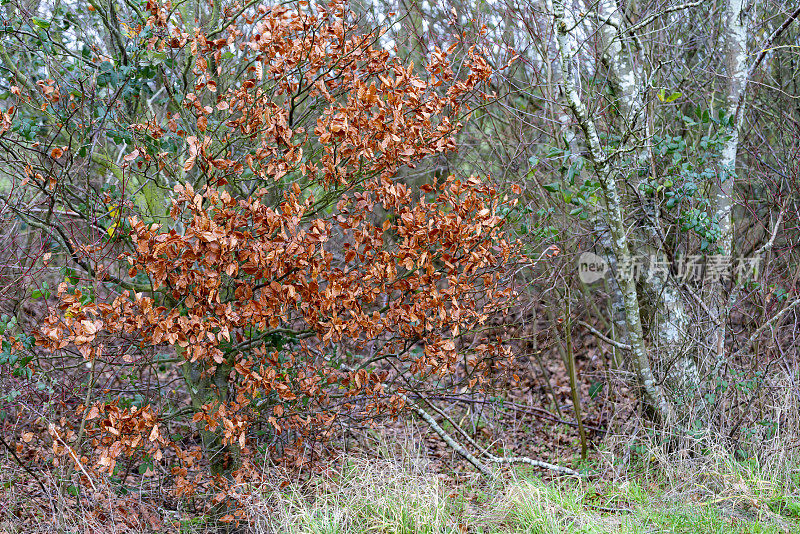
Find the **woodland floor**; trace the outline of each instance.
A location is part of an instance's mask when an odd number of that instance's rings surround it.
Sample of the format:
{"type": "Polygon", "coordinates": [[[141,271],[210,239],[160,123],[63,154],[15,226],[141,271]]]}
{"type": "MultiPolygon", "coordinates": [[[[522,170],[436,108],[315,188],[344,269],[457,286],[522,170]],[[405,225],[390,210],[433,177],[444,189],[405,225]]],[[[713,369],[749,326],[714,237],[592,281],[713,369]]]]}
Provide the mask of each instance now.
{"type": "MultiPolygon", "coordinates": [[[[284,474],[281,484],[248,487],[243,500],[248,519],[240,525],[240,532],[433,534],[480,533],[800,533],[800,471],[796,465],[764,466],[751,459],[740,463],[712,451],[700,458],[666,450],[649,440],[633,396],[607,362],[614,360],[591,334],[575,331],[574,342],[583,418],[590,453],[583,461],[568,375],[555,343],[548,344],[546,337],[536,341],[541,353],[520,342],[513,371],[483,396],[450,396],[433,399],[479,443],[497,456],[525,456],[579,470],[587,476],[580,480],[556,477],[553,473],[522,466],[503,466],[495,480],[485,480],[421,420],[412,417],[386,422],[379,428],[347,427],[310,467],[284,474]]],[[[0,534],[31,532],[95,533],[108,532],[211,532],[217,530],[203,503],[210,494],[177,501],[135,469],[95,490],[89,498],[72,491],[57,491],[59,468],[49,470],[15,442],[16,459],[5,446],[0,454],[0,534]]],[[[3,436],[19,435],[4,422],[3,436]]],[[[437,417],[445,430],[453,433],[453,426],[437,417]]]]}
{"type": "MultiPolygon", "coordinates": [[[[626,448],[602,430],[635,423],[637,417],[631,401],[628,413],[620,414],[621,398],[609,399],[609,388],[593,386],[592,373],[605,376],[590,357],[578,358],[584,414],[590,445],[588,459],[581,460],[578,434],[571,405],[569,381],[558,358],[550,357],[547,364],[552,390],[540,381],[541,371],[519,375],[532,361],[519,358],[518,382],[508,384],[503,401],[449,398],[448,410],[477,440],[496,454],[524,455],[581,470],[589,476],[582,480],[558,478],[551,473],[525,467],[505,467],[492,482],[482,478],[421,421],[411,418],[388,424],[379,430],[352,427],[326,454],[325,469],[312,468],[289,476],[281,486],[250,488],[245,504],[249,521],[240,524],[240,532],[433,534],[480,533],[800,533],[800,496],[796,485],[788,486],[779,473],[764,470],[754,463],[735,462],[720,456],[678,462],[658,447],[648,448],[645,441],[626,448]],[[560,415],[555,412],[552,394],[556,394],[560,415]],[[606,408],[616,402],[616,413],[606,408]]],[[[216,532],[209,517],[195,501],[158,501],[156,491],[135,473],[90,502],[66,493],[59,499],[55,513],[34,478],[5,450],[0,482],[0,534],[31,532],[216,532]]],[[[36,474],[48,489],[54,488],[52,473],[36,474]]],[[[589,337],[579,353],[592,354],[589,337]]]]}

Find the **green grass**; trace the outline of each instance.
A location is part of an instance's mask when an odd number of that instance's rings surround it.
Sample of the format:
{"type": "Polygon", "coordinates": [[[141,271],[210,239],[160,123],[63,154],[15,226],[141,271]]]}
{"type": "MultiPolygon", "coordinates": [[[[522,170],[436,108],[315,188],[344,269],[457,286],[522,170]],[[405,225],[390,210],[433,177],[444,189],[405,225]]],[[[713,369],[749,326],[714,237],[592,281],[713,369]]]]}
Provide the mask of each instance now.
{"type": "Polygon", "coordinates": [[[357,460],[349,462],[339,473],[320,482],[315,495],[298,486],[290,486],[267,496],[265,500],[254,502],[250,512],[257,532],[296,534],[340,534],[362,532],[401,534],[454,534],[460,532],[452,521],[457,511],[457,505],[438,478],[424,474],[413,466],[376,461],[357,460]]]}
{"type": "MultiPolygon", "coordinates": [[[[526,466],[501,473],[490,482],[473,472],[443,474],[435,472],[419,449],[377,443],[370,457],[350,457],[336,470],[281,488],[278,483],[258,488],[251,485],[239,487],[248,518],[236,532],[258,534],[735,534],[800,534],[800,487],[794,462],[764,466],[754,461],[737,462],[723,456],[706,456],[684,460],[648,452],[643,461],[632,461],[624,471],[611,469],[617,456],[600,452],[595,457],[590,478],[580,479],[542,479],[542,472],[526,466]]],[[[197,534],[214,531],[211,521],[181,513],[168,522],[169,514],[162,518],[174,528],[162,531],[197,534]]],[[[62,520],[64,532],[78,532],[87,525],[77,510],[68,510],[72,519],[62,520]]],[[[32,530],[0,522],[0,532],[19,533],[32,530]]],[[[111,529],[107,531],[142,534],[156,530],[111,529]]],[[[46,517],[39,532],[49,531],[46,517]]]]}
{"type": "Polygon", "coordinates": [[[705,534],[767,534],[800,533],[795,511],[800,511],[799,499],[761,477],[750,467],[724,463],[717,472],[709,468],[693,477],[691,472],[662,474],[652,472],[617,481],[589,480],[547,481],[526,470],[507,473],[490,484],[477,478],[445,485],[441,478],[417,463],[401,460],[352,460],[337,473],[315,482],[314,488],[291,485],[280,491],[273,491],[254,501],[251,510],[253,532],[260,534],[282,533],[293,534],[461,534],[645,534],[668,533],[705,534]]]}
{"type": "Polygon", "coordinates": [[[661,532],[695,534],[751,533],[758,534],[800,532],[799,526],[767,510],[760,513],[745,513],[741,510],[727,510],[706,502],[694,503],[681,503],[668,499],[662,491],[654,491],[644,496],[639,485],[631,484],[625,490],[605,493],[588,492],[577,487],[557,489],[551,484],[540,481],[514,482],[506,491],[506,504],[500,521],[490,529],[483,530],[487,533],[506,533],[554,534],[558,533],[581,534],[641,534],[661,532]]]}

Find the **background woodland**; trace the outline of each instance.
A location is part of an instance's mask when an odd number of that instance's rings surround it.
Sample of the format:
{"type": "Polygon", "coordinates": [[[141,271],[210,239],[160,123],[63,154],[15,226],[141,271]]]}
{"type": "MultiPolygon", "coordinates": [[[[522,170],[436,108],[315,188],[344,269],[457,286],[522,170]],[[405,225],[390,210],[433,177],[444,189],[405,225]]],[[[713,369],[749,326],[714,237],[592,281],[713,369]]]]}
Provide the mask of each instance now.
{"type": "Polygon", "coordinates": [[[3,446],[2,530],[163,531],[192,528],[272,532],[401,532],[347,522],[329,530],[300,526],[309,493],[320,510],[337,509],[328,484],[364,499],[350,503],[349,522],[375,496],[431,490],[419,500],[420,522],[406,531],[485,532],[617,532],[603,515],[634,507],[631,489],[624,507],[609,503],[611,489],[652,479],[669,495],[687,472],[717,473],[715,484],[692,479],[708,505],[731,504],[737,516],[787,533],[800,513],[798,307],[798,174],[800,170],[800,6],[773,0],[666,1],[328,2],[3,0],[0,9],[0,418],[3,446]],[[526,527],[497,516],[439,522],[420,513],[454,514],[431,503],[452,489],[474,508],[537,510],[526,527]],[[587,260],[602,266],[602,276],[588,277],[587,260]],[[373,476],[387,487],[352,486],[373,476]],[[519,482],[521,469],[543,479],[519,482]],[[375,475],[372,460],[395,474],[375,475]],[[431,473],[450,477],[445,490],[431,473]]]}

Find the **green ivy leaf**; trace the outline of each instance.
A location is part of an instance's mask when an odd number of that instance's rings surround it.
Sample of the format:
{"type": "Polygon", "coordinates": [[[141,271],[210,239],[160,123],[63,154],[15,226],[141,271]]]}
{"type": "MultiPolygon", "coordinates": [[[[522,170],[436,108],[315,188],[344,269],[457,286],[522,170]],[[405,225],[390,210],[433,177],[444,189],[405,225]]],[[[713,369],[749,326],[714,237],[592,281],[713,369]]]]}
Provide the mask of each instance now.
{"type": "Polygon", "coordinates": [[[606,383],[602,382],[593,382],[590,387],[588,392],[590,397],[593,399],[602,391],[606,383]]]}
{"type": "Polygon", "coordinates": [[[32,20],[35,25],[43,29],[47,29],[50,27],[51,23],[42,19],[36,18],[38,17],[33,17],[32,20]]]}
{"type": "Polygon", "coordinates": [[[542,187],[546,190],[546,191],[554,193],[554,192],[558,192],[560,189],[560,184],[553,182],[554,183],[547,184],[542,187]]]}

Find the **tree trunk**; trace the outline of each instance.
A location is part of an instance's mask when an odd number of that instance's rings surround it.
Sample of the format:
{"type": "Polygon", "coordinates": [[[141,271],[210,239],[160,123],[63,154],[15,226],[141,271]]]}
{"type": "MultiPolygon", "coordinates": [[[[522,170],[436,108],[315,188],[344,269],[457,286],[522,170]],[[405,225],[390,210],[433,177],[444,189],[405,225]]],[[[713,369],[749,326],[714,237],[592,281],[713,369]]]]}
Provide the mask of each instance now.
{"type": "MultiPolygon", "coordinates": [[[[588,146],[589,158],[592,162],[603,193],[605,203],[604,212],[610,231],[612,248],[617,258],[631,258],[627,229],[623,213],[621,197],[617,183],[619,173],[611,164],[601,144],[594,120],[590,116],[578,93],[574,72],[573,57],[568,27],[564,16],[565,8],[563,0],[553,0],[553,10],[558,49],[565,96],[567,103],[583,132],[588,146]]],[[[636,281],[631,270],[619,269],[617,280],[623,299],[628,339],[632,354],[632,360],[638,379],[647,399],[660,420],[667,424],[675,422],[675,412],[673,406],[656,380],[650,364],[644,340],[636,281]]]]}
{"type": "MultiPolygon", "coordinates": [[[[204,373],[207,369],[202,362],[191,362],[187,360],[182,365],[183,375],[189,389],[193,408],[196,413],[204,412],[203,407],[215,409],[228,400],[230,384],[229,377],[232,367],[226,362],[217,366],[213,374],[204,373]]],[[[209,459],[211,474],[228,477],[239,465],[240,453],[238,444],[225,444],[222,424],[215,429],[206,429],[206,423],[201,420],[198,423],[198,431],[201,436],[205,457],[209,459]]],[[[183,354],[184,350],[180,349],[179,355],[183,354]]]]}

